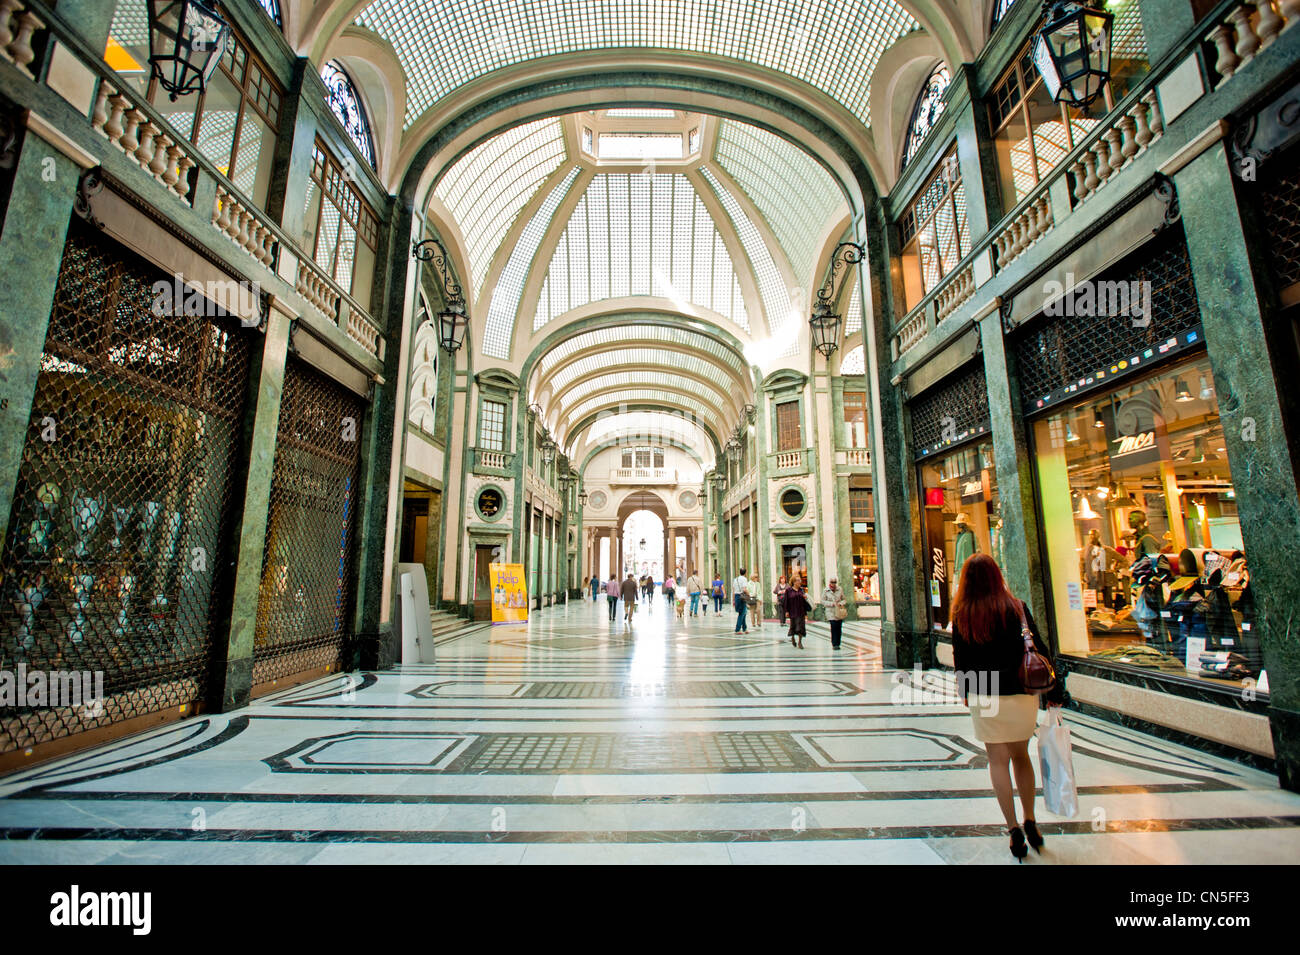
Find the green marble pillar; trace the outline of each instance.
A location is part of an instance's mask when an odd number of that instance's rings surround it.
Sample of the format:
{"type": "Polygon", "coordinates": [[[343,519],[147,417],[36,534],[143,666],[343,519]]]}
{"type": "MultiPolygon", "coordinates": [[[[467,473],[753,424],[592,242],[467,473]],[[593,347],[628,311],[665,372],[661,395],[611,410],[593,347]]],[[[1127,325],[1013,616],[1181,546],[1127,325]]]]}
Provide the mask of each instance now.
{"type": "Polygon", "coordinates": [[[1007,349],[998,311],[994,311],[979,323],[990,411],[990,429],[993,441],[996,481],[1004,540],[1018,542],[1018,546],[1004,548],[1002,570],[1012,593],[1028,602],[1032,613],[1037,620],[1048,620],[1033,482],[1033,463],[1029,451],[1018,385],[1007,349]]]}
{"type": "Polygon", "coordinates": [[[889,237],[880,203],[873,197],[859,239],[867,253],[858,269],[864,293],[864,337],[868,374],[868,420],[872,443],[872,481],[875,510],[878,565],[881,576],[881,624],[883,664],[905,668],[929,663],[928,617],[924,600],[919,512],[915,504],[916,480],[904,392],[890,384],[891,372],[892,287],[889,237]]]}
{"type": "Polygon", "coordinates": [[[255,403],[251,403],[246,444],[249,450],[235,558],[235,579],[228,627],[219,628],[227,633],[224,651],[217,647],[209,702],[218,712],[227,712],[248,704],[252,683],[255,632],[279,420],[291,317],[273,305],[269,312],[261,354],[251,371],[256,377],[255,403]]]}
{"type": "Polygon", "coordinates": [[[1300,579],[1295,566],[1300,547],[1300,493],[1283,419],[1280,389],[1295,383],[1278,380],[1288,351],[1295,348],[1291,322],[1277,308],[1266,277],[1261,280],[1263,249],[1252,263],[1248,230],[1234,197],[1238,194],[1222,141],[1203,153],[1174,176],[1214,379],[1246,553],[1256,597],[1259,634],[1270,687],[1270,719],[1280,782],[1287,788],[1300,791],[1300,642],[1294,621],[1300,601],[1300,579]]]}
{"type": "MultiPolygon", "coordinates": [[[[1197,12],[1193,8],[1193,0],[1121,0],[1124,5],[1140,3],[1140,14],[1143,35],[1146,43],[1148,61],[1154,63],[1177,44],[1194,25],[1197,18],[1197,12]]],[[[1201,14],[1207,12],[1214,5],[1200,2],[1201,14]]],[[[1110,4],[1112,13],[1119,13],[1120,3],[1110,4]]]]}
{"type": "Polygon", "coordinates": [[[41,138],[28,131],[18,144],[11,191],[0,234],[0,274],[5,276],[5,291],[0,297],[0,513],[8,521],[26,437],[73,202],[81,169],[41,138]]]}
{"type": "Polygon", "coordinates": [[[105,50],[115,9],[118,5],[118,0],[58,0],[55,9],[71,28],[79,32],[87,44],[93,49],[102,54],[105,50]]]}

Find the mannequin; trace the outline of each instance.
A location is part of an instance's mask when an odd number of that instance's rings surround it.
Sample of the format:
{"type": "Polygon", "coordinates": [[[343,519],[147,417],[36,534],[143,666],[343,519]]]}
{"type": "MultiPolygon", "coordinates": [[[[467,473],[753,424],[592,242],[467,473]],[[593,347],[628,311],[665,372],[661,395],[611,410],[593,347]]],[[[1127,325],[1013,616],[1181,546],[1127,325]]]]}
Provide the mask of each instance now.
{"type": "Polygon", "coordinates": [[[1135,560],[1145,556],[1154,556],[1159,554],[1161,550],[1160,544],[1150,530],[1148,526],[1145,511],[1135,508],[1128,516],[1129,525],[1133,532],[1135,543],[1135,560]]]}
{"type": "Polygon", "coordinates": [[[1106,562],[1105,550],[1101,542],[1100,534],[1096,528],[1089,531],[1089,537],[1083,552],[1083,569],[1087,588],[1095,591],[1100,589],[1106,562]]]}
{"type": "Polygon", "coordinates": [[[966,560],[978,551],[978,546],[975,535],[969,524],[969,516],[964,512],[960,512],[955,519],[955,523],[957,532],[954,543],[954,569],[953,576],[954,580],[959,579],[961,570],[966,560]]]}

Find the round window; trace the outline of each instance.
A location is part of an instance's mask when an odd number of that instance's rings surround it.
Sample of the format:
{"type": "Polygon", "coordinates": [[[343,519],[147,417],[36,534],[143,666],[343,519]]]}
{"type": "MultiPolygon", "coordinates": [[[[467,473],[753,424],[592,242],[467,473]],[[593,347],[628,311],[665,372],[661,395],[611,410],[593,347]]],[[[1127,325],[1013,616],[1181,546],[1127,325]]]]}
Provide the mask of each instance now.
{"type": "Polygon", "coordinates": [[[491,519],[499,515],[503,506],[503,497],[500,491],[493,488],[485,488],[480,493],[477,500],[477,506],[480,513],[483,517],[491,519]]]}
{"type": "Polygon", "coordinates": [[[603,508],[607,502],[607,497],[603,491],[596,490],[591,492],[589,496],[589,503],[592,508],[597,509],[603,508]]]}
{"type": "Polygon", "coordinates": [[[697,495],[692,491],[688,490],[683,492],[679,495],[678,502],[682,508],[688,510],[695,508],[697,504],[697,495]]]}
{"type": "Polygon", "coordinates": [[[782,492],[780,496],[780,506],[785,515],[790,518],[798,518],[802,513],[805,506],[805,499],[802,491],[797,488],[791,487],[782,492]]]}

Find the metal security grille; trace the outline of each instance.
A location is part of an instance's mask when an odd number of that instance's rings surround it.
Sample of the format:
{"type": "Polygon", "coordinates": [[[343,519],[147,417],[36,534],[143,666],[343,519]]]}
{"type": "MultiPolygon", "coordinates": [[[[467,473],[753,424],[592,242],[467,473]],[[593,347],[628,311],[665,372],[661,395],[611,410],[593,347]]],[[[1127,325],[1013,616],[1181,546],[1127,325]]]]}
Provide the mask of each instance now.
{"type": "Polygon", "coordinates": [[[986,426],[989,419],[989,405],[984,366],[981,358],[976,358],[969,368],[953,377],[946,383],[925,392],[910,405],[914,449],[919,455],[927,452],[942,444],[950,444],[982,426],[986,426]]]}
{"type": "Polygon", "coordinates": [[[154,287],[173,288],[171,278],[74,220],[64,252],[2,557],[0,594],[0,668],[14,673],[17,665],[48,674],[46,705],[6,709],[0,719],[0,752],[7,752],[202,700],[215,642],[214,602],[229,590],[220,554],[229,541],[232,480],[239,467],[250,346],[247,333],[204,299],[173,311],[154,287]],[[102,679],[102,703],[71,699],[80,673],[102,679]]]}
{"type": "Polygon", "coordinates": [[[280,413],[255,637],[253,682],[254,686],[337,663],[351,635],[353,540],[359,502],[360,431],[365,407],[362,398],[292,356],[287,365],[280,413]]]}
{"type": "Polygon", "coordinates": [[[1257,194],[1264,198],[1258,205],[1262,227],[1267,237],[1267,252],[1270,263],[1276,274],[1279,291],[1300,283],[1300,166],[1300,146],[1275,157],[1271,161],[1257,194]]]}
{"type": "Polygon", "coordinates": [[[1169,228],[1123,262],[1094,280],[1094,288],[1102,282],[1150,283],[1150,315],[1118,314],[1081,316],[1081,309],[1069,308],[1065,317],[1035,321],[1014,339],[1022,401],[1030,407],[1035,400],[1110,365],[1115,358],[1156,346],[1200,323],[1200,315],[1185,238],[1181,227],[1169,228]]]}

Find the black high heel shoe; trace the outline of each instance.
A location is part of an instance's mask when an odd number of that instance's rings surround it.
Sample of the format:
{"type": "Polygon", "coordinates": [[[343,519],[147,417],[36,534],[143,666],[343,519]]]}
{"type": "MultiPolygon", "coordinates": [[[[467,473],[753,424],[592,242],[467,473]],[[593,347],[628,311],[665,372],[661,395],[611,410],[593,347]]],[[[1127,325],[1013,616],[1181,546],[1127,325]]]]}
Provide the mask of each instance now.
{"type": "Polygon", "coordinates": [[[1017,860],[1022,862],[1027,855],[1028,851],[1024,831],[1019,827],[1013,827],[1010,831],[1010,850],[1012,854],[1017,860]]]}
{"type": "Polygon", "coordinates": [[[1026,819],[1024,823],[1024,830],[1028,843],[1037,853],[1041,854],[1044,839],[1037,828],[1035,820],[1031,819],[1026,819]]]}

